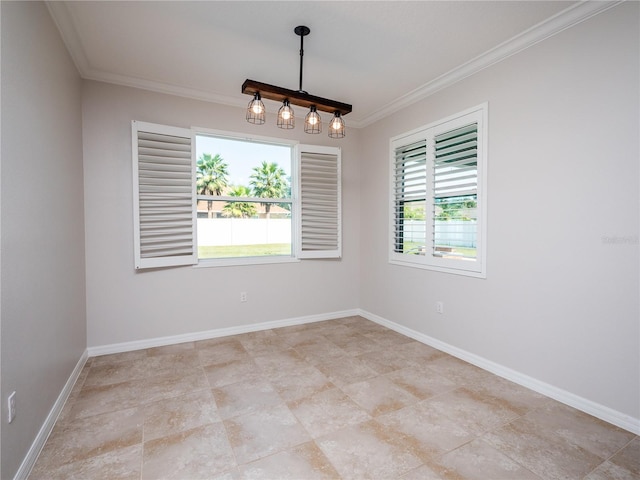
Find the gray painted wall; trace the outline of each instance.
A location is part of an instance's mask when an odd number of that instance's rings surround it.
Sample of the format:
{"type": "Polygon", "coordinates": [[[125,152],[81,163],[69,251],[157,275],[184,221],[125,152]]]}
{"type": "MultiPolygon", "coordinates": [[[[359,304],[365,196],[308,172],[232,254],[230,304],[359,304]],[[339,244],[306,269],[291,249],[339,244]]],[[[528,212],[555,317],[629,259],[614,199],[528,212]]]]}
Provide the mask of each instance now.
{"type": "MultiPolygon", "coordinates": [[[[361,131],[350,130],[343,146],[344,258],[340,261],[313,260],[293,264],[214,268],[177,268],[135,273],[133,268],[130,121],[135,119],[179,126],[195,126],[310,141],[301,131],[283,132],[269,122],[260,128],[246,124],[239,109],[94,82],[81,82],[42,3],[2,2],[2,109],[1,242],[2,478],[12,477],[86,346],[98,346],[359,308],[633,417],[640,418],[639,246],[637,242],[639,222],[639,3],[629,2],[582,23],[361,131]],[[387,261],[388,227],[388,138],[486,101],[489,105],[489,215],[487,280],[483,280],[390,265],[387,261]],[[12,425],[5,424],[4,400],[11,390],[18,390],[18,416],[12,425]],[[435,315],[435,301],[445,302],[445,315],[435,315]],[[249,292],[249,302],[240,304],[239,291],[249,292]]],[[[311,139],[322,144],[335,144],[324,136],[311,139]]]]}
{"type": "Polygon", "coordinates": [[[276,127],[275,116],[260,126],[246,123],[243,110],[198,101],[96,82],[85,82],[83,102],[83,127],[84,149],[88,343],[89,347],[198,332],[358,308],[359,257],[359,132],[351,129],[345,139],[336,142],[324,134],[315,136],[305,134],[301,128],[285,131],[276,127]],[[341,260],[306,260],[295,263],[209,268],[180,267],[149,271],[135,271],[133,257],[131,123],[132,119],[181,127],[198,127],[297,140],[341,147],[343,171],[343,256],[341,260]],[[248,302],[240,303],[240,291],[248,292],[248,302]]]}
{"type": "Polygon", "coordinates": [[[405,110],[363,130],[361,146],[368,167],[361,170],[361,203],[370,207],[361,224],[361,287],[360,308],[416,331],[632,417],[640,419],[639,208],[639,84],[639,3],[630,1],[601,14],[454,85],[405,110]],[[388,217],[388,172],[388,138],[487,101],[489,105],[488,224],[487,280],[390,265],[387,261],[388,217]],[[445,314],[436,314],[435,301],[444,301],[445,314]]]}
{"type": "Polygon", "coordinates": [[[2,119],[1,238],[1,312],[2,326],[1,367],[2,429],[1,478],[12,478],[86,347],[84,232],[81,114],[81,81],[44,4],[28,2],[2,2],[1,49],[2,119]],[[11,424],[6,423],[6,398],[14,389],[17,393],[17,416],[11,424]]]}

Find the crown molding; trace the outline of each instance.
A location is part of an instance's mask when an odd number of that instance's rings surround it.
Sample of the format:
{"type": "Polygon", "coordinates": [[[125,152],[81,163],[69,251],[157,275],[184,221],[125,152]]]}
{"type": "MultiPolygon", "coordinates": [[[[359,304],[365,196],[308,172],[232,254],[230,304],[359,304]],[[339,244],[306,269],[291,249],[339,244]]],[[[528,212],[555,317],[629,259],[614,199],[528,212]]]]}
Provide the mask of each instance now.
{"type": "MultiPolygon", "coordinates": [[[[584,0],[543,21],[469,61],[430,81],[367,115],[365,120],[359,122],[353,121],[348,123],[350,128],[362,128],[374,123],[429,96],[567,29],[624,2],[625,0],[604,1],[594,0],[584,0]]],[[[72,14],[65,2],[47,0],[46,5],[82,78],[131,87],[236,107],[245,108],[247,102],[236,96],[223,95],[191,88],[123,75],[114,74],[93,68],[88,60],[75,26],[72,14]]]]}
{"type": "Polygon", "coordinates": [[[536,44],[613,7],[626,0],[607,1],[585,0],[566,9],[515,36],[490,50],[459,66],[393,101],[368,115],[365,121],[361,122],[360,127],[364,127],[380,120],[427,97],[491,66],[536,44]]]}

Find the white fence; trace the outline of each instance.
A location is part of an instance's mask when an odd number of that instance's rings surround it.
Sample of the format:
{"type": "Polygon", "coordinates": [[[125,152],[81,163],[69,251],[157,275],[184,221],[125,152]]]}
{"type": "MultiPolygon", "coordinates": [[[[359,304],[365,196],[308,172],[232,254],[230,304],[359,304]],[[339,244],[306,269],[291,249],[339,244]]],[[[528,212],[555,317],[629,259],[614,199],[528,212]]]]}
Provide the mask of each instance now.
{"type": "Polygon", "coordinates": [[[246,245],[291,243],[291,219],[253,219],[231,218],[197,218],[198,236],[198,246],[246,245]]]}
{"type": "MultiPolygon", "coordinates": [[[[476,243],[477,221],[452,220],[448,221],[444,220],[436,220],[435,225],[435,245],[446,245],[456,247],[476,248],[476,243]]],[[[412,242],[425,243],[426,227],[425,221],[417,220],[405,220],[404,225],[404,241],[412,242]]]]}

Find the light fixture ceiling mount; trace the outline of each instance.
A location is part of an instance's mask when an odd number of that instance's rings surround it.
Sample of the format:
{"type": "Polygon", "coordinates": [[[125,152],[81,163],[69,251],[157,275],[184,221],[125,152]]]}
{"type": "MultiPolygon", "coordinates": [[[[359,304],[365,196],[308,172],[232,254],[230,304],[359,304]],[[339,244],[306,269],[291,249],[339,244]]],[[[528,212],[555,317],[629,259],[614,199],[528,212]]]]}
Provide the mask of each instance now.
{"type": "Polygon", "coordinates": [[[311,33],[308,26],[297,26],[294,30],[295,34],[300,36],[300,57],[299,90],[288,89],[248,79],[242,84],[242,93],[254,96],[247,109],[247,122],[259,124],[264,123],[264,105],[261,100],[262,98],[281,102],[282,106],[278,113],[278,127],[287,129],[294,128],[294,114],[290,105],[301,106],[310,110],[305,119],[305,131],[309,133],[321,133],[321,120],[317,111],[329,112],[335,115],[330,122],[329,135],[334,138],[341,138],[345,136],[344,120],[341,118],[352,111],[352,105],[312,95],[302,89],[303,71],[303,62],[304,50],[303,45],[304,37],[311,33]],[[313,125],[308,122],[314,121],[313,125]]]}

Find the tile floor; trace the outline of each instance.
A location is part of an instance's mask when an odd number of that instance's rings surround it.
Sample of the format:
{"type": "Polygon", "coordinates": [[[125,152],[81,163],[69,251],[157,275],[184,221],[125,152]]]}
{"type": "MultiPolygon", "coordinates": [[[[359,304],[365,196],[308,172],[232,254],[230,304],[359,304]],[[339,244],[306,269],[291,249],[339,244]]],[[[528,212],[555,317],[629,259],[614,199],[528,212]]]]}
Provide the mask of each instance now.
{"type": "Polygon", "coordinates": [[[583,479],[640,479],[640,437],[558,403],[360,317],[348,318],[92,358],[88,361],[29,478],[34,479],[330,479],[480,479],[484,480],[583,479]]]}

